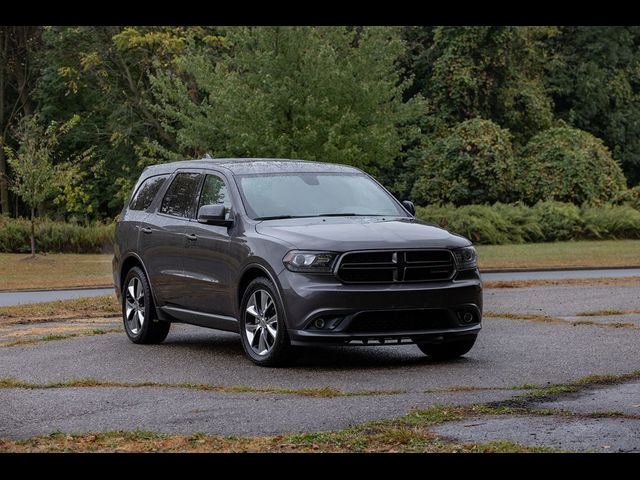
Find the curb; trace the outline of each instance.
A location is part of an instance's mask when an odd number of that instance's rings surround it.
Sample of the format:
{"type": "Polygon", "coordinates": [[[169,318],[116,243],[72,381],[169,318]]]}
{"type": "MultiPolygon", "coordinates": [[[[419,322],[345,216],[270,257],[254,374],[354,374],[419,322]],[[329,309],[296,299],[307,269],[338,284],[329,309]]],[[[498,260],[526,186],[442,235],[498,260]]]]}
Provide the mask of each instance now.
{"type": "Polygon", "coordinates": [[[558,267],[536,268],[527,268],[485,269],[480,269],[480,273],[508,273],[531,272],[546,272],[569,271],[595,271],[618,270],[625,270],[640,269],[640,265],[636,266],[610,266],[600,267],[602,266],[594,267],[558,267]]]}
{"type": "Polygon", "coordinates": [[[72,291],[85,290],[108,289],[114,289],[114,285],[99,285],[95,286],[68,287],[63,288],[37,289],[36,288],[32,289],[6,290],[0,290],[0,294],[7,293],[27,293],[50,292],[57,292],[72,291]]]}

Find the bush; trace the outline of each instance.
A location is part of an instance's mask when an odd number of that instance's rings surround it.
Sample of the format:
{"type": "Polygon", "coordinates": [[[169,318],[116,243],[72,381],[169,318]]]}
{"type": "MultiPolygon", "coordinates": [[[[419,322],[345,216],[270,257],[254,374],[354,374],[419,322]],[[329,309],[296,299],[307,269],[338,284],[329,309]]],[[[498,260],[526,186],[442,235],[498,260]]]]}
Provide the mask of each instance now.
{"type": "MultiPolygon", "coordinates": [[[[63,253],[99,253],[112,251],[114,224],[107,224],[97,223],[87,226],[70,223],[39,219],[36,224],[36,252],[63,253]]],[[[13,219],[0,216],[0,253],[30,253],[30,224],[29,220],[13,219]]]]}
{"type": "Polygon", "coordinates": [[[412,193],[413,197],[418,204],[427,204],[437,202],[451,203],[455,205],[491,203],[498,201],[511,201],[516,198],[513,189],[515,174],[514,160],[510,133],[489,120],[475,118],[461,123],[454,127],[448,135],[436,141],[425,152],[424,165],[419,169],[412,193]]]}
{"type": "Polygon", "coordinates": [[[567,240],[640,238],[640,211],[626,205],[584,206],[580,208],[572,204],[552,201],[538,203],[532,207],[519,204],[470,205],[459,207],[451,205],[436,205],[425,207],[416,207],[418,217],[424,220],[466,237],[477,244],[498,244],[548,242],[567,240]]]}
{"type": "Polygon", "coordinates": [[[640,210],[640,185],[636,185],[635,187],[628,189],[624,190],[618,194],[614,200],[615,205],[628,205],[636,210],[640,210]]]}
{"type": "Polygon", "coordinates": [[[531,139],[522,152],[522,158],[518,161],[520,184],[519,189],[522,193],[522,200],[530,204],[543,200],[553,200],[573,203],[579,205],[586,202],[600,203],[612,200],[626,189],[626,182],[621,169],[601,140],[584,131],[566,126],[562,126],[543,131],[531,139]]]}

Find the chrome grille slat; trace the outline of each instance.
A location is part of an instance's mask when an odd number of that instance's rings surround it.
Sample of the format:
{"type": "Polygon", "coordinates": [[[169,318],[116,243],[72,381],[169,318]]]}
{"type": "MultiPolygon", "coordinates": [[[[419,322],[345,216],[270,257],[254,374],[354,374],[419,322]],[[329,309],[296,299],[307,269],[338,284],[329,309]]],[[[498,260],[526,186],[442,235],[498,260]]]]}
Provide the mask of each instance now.
{"type": "Polygon", "coordinates": [[[342,255],[338,266],[335,271],[338,278],[344,283],[408,283],[442,281],[450,280],[455,273],[455,266],[454,259],[450,251],[445,249],[421,249],[417,250],[405,250],[348,252],[342,255]],[[379,261],[387,258],[392,261],[379,261]]]}

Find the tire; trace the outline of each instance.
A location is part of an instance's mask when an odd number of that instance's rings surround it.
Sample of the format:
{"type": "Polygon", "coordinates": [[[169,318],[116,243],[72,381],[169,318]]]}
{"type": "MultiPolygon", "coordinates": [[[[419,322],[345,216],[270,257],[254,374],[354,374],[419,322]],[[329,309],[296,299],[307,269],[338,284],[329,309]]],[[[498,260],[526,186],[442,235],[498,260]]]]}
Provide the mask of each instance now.
{"type": "Polygon", "coordinates": [[[284,310],[275,286],[271,281],[263,277],[258,277],[251,282],[244,291],[240,307],[240,333],[242,345],[245,353],[253,363],[259,366],[272,367],[283,366],[289,363],[293,358],[294,350],[290,344],[285,321],[284,310]],[[274,326],[276,334],[274,338],[274,326]]]}
{"type": "Polygon", "coordinates": [[[123,283],[122,294],[122,314],[125,331],[129,339],[135,344],[158,344],[165,340],[171,327],[171,322],[164,322],[157,319],[150,287],[145,274],[139,267],[133,267],[126,275],[123,283]]]}
{"type": "Polygon", "coordinates": [[[474,345],[477,337],[475,335],[470,339],[459,340],[436,344],[430,343],[418,343],[417,346],[423,353],[432,358],[438,360],[448,360],[457,358],[469,352],[474,345]]]}

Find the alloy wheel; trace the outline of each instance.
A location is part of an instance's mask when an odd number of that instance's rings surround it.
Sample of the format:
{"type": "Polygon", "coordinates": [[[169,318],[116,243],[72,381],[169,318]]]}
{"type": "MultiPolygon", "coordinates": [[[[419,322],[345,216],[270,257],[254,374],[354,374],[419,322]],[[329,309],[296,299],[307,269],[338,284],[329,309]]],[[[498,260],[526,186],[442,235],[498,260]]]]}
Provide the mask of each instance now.
{"type": "Polygon", "coordinates": [[[132,334],[137,335],[141,330],[144,324],[145,318],[145,298],[143,285],[139,278],[133,277],[128,283],[125,294],[125,314],[128,327],[132,334]]]}
{"type": "Polygon", "coordinates": [[[270,293],[263,289],[255,291],[251,296],[247,305],[245,313],[245,332],[248,343],[253,351],[257,354],[261,356],[267,355],[275,345],[278,332],[278,322],[276,306],[274,301],[270,293]]]}

